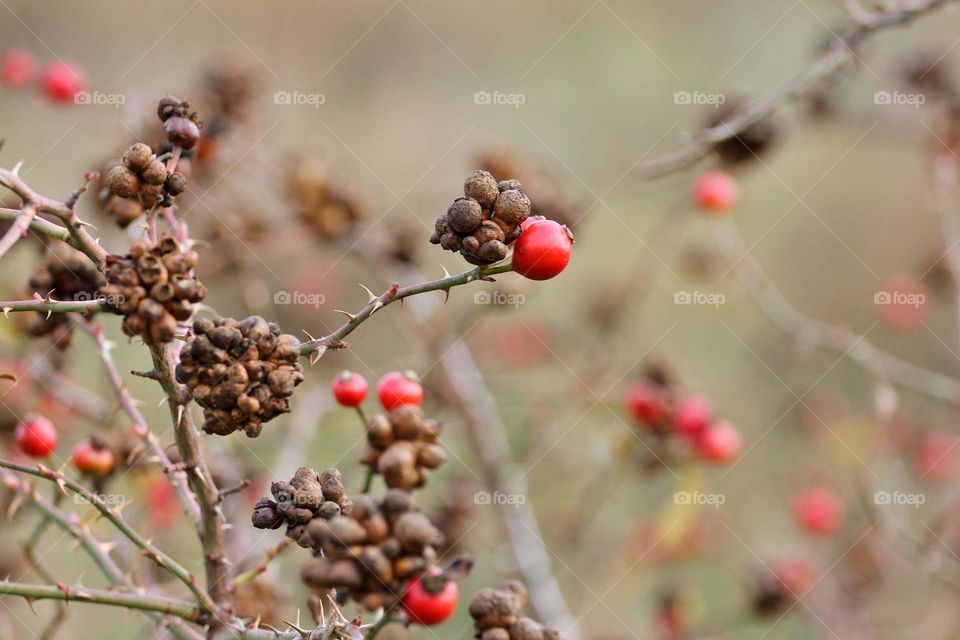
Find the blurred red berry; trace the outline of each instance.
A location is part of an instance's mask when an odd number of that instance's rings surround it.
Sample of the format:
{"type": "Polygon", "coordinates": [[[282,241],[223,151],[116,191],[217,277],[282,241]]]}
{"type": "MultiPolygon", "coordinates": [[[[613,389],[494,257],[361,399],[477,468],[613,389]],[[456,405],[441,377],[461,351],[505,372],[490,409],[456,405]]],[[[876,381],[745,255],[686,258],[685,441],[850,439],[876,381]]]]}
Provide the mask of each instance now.
{"type": "Polygon", "coordinates": [[[332,385],[332,390],[335,398],[341,406],[352,407],[360,406],[366,397],[368,392],[368,384],[363,376],[355,372],[345,370],[338,374],[334,379],[332,385]]]}
{"type": "Polygon", "coordinates": [[[429,571],[427,576],[411,580],[402,598],[402,605],[407,614],[413,622],[424,625],[433,625],[438,624],[450,618],[456,609],[459,595],[459,588],[456,582],[441,576],[439,568],[435,567],[429,571]]]}
{"type": "Polygon", "coordinates": [[[729,210],[735,205],[739,195],[739,188],[735,179],[729,174],[723,171],[716,170],[705,172],[698,177],[694,186],[694,199],[700,208],[709,213],[718,214],[729,210]]]}
{"type": "Polygon", "coordinates": [[[77,445],[73,452],[73,461],[76,468],[81,472],[99,478],[105,477],[113,471],[115,463],[114,455],[110,448],[91,440],[84,440],[77,445]]]}
{"type": "Polygon", "coordinates": [[[696,438],[701,434],[710,422],[711,412],[709,401],[701,397],[691,396],[679,401],[673,415],[674,428],[677,433],[687,437],[696,438]]]}
{"type": "Polygon", "coordinates": [[[631,382],[624,393],[624,404],[626,409],[637,422],[651,426],[656,426],[666,417],[670,409],[668,393],[665,388],[645,378],[641,378],[631,382]]]}
{"type": "Polygon", "coordinates": [[[838,532],[842,527],[845,520],[845,508],[840,498],[827,488],[815,488],[802,491],[796,498],[794,502],[794,516],[798,525],[804,530],[815,535],[830,536],[838,532]]]}
{"type": "Polygon", "coordinates": [[[802,596],[814,586],[818,573],[817,569],[813,563],[805,558],[797,557],[795,558],[786,558],[776,561],[771,567],[774,575],[787,592],[796,597],[802,596]]]}
{"type": "Polygon", "coordinates": [[[951,434],[943,432],[925,434],[915,444],[914,459],[916,472],[923,480],[931,482],[942,482],[948,480],[955,475],[957,464],[957,438],[951,434]]]}
{"type": "Polygon", "coordinates": [[[58,437],[54,425],[46,418],[42,416],[37,416],[17,426],[15,433],[15,439],[22,452],[30,457],[44,458],[50,455],[56,448],[58,437]]]}
{"type": "Polygon", "coordinates": [[[5,84],[12,88],[22,88],[33,80],[36,70],[36,61],[32,53],[23,49],[12,48],[6,51],[0,60],[0,76],[5,84]]]}
{"type": "Polygon", "coordinates": [[[66,103],[73,103],[75,94],[86,89],[86,78],[82,69],[74,63],[61,60],[56,60],[47,65],[42,74],[42,85],[45,95],[54,101],[66,103]]]}
{"type": "Polygon", "coordinates": [[[544,219],[535,221],[526,227],[515,242],[512,263],[515,272],[529,279],[536,280],[546,280],[554,277],[563,271],[569,263],[574,238],[567,227],[551,220],[544,219]]]}
{"type": "Polygon", "coordinates": [[[727,464],[733,461],[740,453],[742,449],[742,437],[737,427],[730,422],[720,421],[709,425],[701,434],[697,442],[699,452],[704,459],[710,462],[720,464],[727,464]]]}
{"type": "Polygon", "coordinates": [[[398,406],[407,404],[421,405],[423,397],[423,389],[413,371],[406,372],[391,372],[383,376],[380,380],[377,387],[378,398],[384,409],[388,411],[398,406]]]}

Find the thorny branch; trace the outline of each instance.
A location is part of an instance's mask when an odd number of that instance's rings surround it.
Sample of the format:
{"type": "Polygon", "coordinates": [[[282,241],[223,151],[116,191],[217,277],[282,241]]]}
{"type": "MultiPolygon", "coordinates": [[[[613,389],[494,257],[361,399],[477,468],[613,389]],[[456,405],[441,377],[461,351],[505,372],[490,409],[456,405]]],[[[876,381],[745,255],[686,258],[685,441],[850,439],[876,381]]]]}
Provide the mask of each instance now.
{"type": "Polygon", "coordinates": [[[61,583],[54,585],[37,585],[0,581],[0,595],[16,595],[33,600],[48,599],[52,600],[86,602],[170,615],[195,623],[202,619],[202,612],[191,603],[162,597],[93,589],[80,586],[68,586],[61,583]]]}

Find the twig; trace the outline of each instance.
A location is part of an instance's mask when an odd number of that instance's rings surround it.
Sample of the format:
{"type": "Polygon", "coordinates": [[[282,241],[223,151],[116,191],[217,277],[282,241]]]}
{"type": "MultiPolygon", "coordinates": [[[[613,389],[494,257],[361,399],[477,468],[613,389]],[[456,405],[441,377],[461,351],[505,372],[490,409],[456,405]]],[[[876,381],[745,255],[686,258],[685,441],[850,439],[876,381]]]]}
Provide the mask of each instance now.
{"type": "Polygon", "coordinates": [[[36,215],[36,207],[33,203],[25,202],[22,206],[19,214],[7,231],[0,239],[0,259],[4,256],[15,243],[26,236],[36,215]]]}
{"type": "Polygon", "coordinates": [[[55,300],[49,297],[30,300],[8,301],[0,301],[0,309],[5,315],[10,312],[23,312],[28,311],[52,313],[70,313],[77,312],[85,314],[102,310],[102,301],[98,299],[88,300],[62,301],[55,300]]]}
{"type": "MultiPolygon", "coordinates": [[[[70,230],[42,218],[34,217],[30,221],[30,229],[47,235],[59,240],[70,243],[71,239],[70,230]]],[[[0,208],[0,220],[17,220],[21,218],[21,210],[17,209],[0,208]]]]}
{"type": "Polygon", "coordinates": [[[726,222],[724,233],[729,258],[733,260],[736,273],[751,291],[761,308],[772,321],[784,331],[803,343],[811,344],[847,356],[857,365],[881,378],[950,404],[960,404],[960,380],[932,370],[924,368],[887,353],[874,346],[867,338],[841,326],[837,326],[805,315],[790,304],[773,283],[768,280],[755,260],[746,250],[734,223],[726,222]]]}
{"type": "Polygon", "coordinates": [[[185,511],[199,531],[200,524],[200,508],[196,498],[188,486],[186,473],[182,470],[174,468],[163,447],[150,429],[148,424],[139,409],[135,400],[126,388],[110,353],[110,346],[105,337],[103,327],[81,319],[77,325],[94,340],[99,356],[111,387],[120,406],[133,422],[138,436],[143,440],[169,478],[185,511]]]}
{"type": "Polygon", "coordinates": [[[109,506],[101,494],[92,492],[60,473],[41,465],[35,468],[6,460],[0,459],[0,467],[52,481],[63,492],[69,490],[82,497],[99,511],[102,516],[107,520],[124,536],[148,558],[160,567],[167,570],[185,584],[207,611],[214,611],[215,605],[197,585],[194,576],[177,561],[145,539],[126,523],[118,509],[109,506]]]}
{"type": "Polygon", "coordinates": [[[37,585],[0,581],[0,595],[14,595],[23,597],[29,600],[40,600],[44,599],[93,603],[171,615],[194,623],[202,621],[203,613],[191,603],[169,598],[86,588],[81,586],[68,586],[63,584],[51,585],[37,585]]]}
{"type": "Polygon", "coordinates": [[[904,25],[955,0],[924,0],[907,4],[898,10],[872,13],[857,22],[832,42],[828,50],[811,65],[786,84],[766,97],[750,103],[724,122],[693,134],[687,143],[679,149],[637,166],[637,173],[644,179],[658,178],[681,170],[703,159],[719,143],[736,137],[749,127],[817,88],[821,82],[854,60],[852,49],[874,32],[900,25],[904,25]]]}
{"type": "Polygon", "coordinates": [[[314,361],[328,349],[336,350],[349,346],[342,340],[380,309],[394,302],[412,296],[432,291],[443,291],[448,293],[451,288],[486,279],[493,275],[511,271],[512,267],[508,262],[487,267],[479,267],[456,275],[405,287],[394,284],[385,292],[378,296],[371,295],[370,301],[356,314],[349,314],[351,319],[327,336],[309,341],[301,345],[301,355],[316,354],[314,361]]]}

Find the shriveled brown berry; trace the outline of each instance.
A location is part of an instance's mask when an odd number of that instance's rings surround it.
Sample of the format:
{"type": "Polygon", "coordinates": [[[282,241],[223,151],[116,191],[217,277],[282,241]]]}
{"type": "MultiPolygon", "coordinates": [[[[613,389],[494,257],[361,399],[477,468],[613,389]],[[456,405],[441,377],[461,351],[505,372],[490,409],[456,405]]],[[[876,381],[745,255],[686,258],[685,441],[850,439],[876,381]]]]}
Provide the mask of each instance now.
{"type": "Polygon", "coordinates": [[[398,438],[406,440],[412,440],[418,438],[423,427],[423,418],[422,411],[418,405],[400,405],[389,412],[388,417],[389,421],[392,426],[394,435],[398,438]]]}
{"type": "Polygon", "coordinates": [[[531,211],[531,203],[529,198],[519,190],[510,189],[502,192],[497,198],[494,207],[493,216],[511,225],[518,225],[526,219],[531,211]]]}
{"type": "Polygon", "coordinates": [[[187,188],[187,179],[182,173],[175,171],[167,176],[164,186],[165,191],[172,196],[176,196],[184,192],[187,188]]]}
{"type": "Polygon", "coordinates": [[[471,235],[463,238],[461,245],[461,249],[466,252],[475,255],[479,252],[480,247],[480,243],[477,238],[471,235]]]}
{"type": "Polygon", "coordinates": [[[481,246],[491,240],[496,240],[502,242],[504,238],[504,233],[496,223],[488,220],[483,222],[479,228],[473,234],[476,238],[481,246]]]}
{"type": "Polygon", "coordinates": [[[122,160],[125,166],[135,172],[143,171],[151,162],[154,157],[152,149],[147,145],[143,143],[134,143],[123,155],[122,160]]]}
{"type": "Polygon", "coordinates": [[[190,119],[182,116],[173,116],[165,120],[164,125],[164,130],[170,143],[179,147],[185,150],[191,150],[196,144],[200,134],[198,125],[190,119]]]}
{"type": "Polygon", "coordinates": [[[131,198],[136,197],[141,186],[141,181],[133,171],[122,165],[119,165],[112,168],[108,174],[107,180],[110,189],[112,193],[123,198],[131,198]]]}
{"type": "Polygon", "coordinates": [[[503,242],[493,239],[495,240],[490,240],[482,245],[477,253],[478,257],[485,261],[492,263],[504,259],[507,254],[507,247],[503,242]]]}
{"type": "Polygon", "coordinates": [[[144,182],[153,185],[161,185],[166,181],[168,173],[165,164],[158,160],[152,162],[142,171],[141,176],[144,182]]]}
{"type": "Polygon", "coordinates": [[[442,248],[451,251],[456,251],[460,249],[461,245],[461,238],[455,233],[449,232],[440,237],[440,244],[442,248]]]}
{"type": "Polygon", "coordinates": [[[489,172],[481,170],[474,170],[467,178],[464,185],[464,193],[468,198],[472,198],[478,202],[482,208],[488,209],[492,207],[499,193],[496,179],[489,172]]]}
{"type": "Polygon", "coordinates": [[[446,222],[450,229],[456,232],[465,234],[471,233],[480,225],[483,220],[482,210],[480,204],[475,200],[471,198],[460,198],[450,205],[447,212],[446,222]]]}
{"type": "Polygon", "coordinates": [[[543,626],[538,622],[530,618],[522,617],[517,620],[510,628],[510,634],[511,640],[544,640],[543,626]]]}
{"type": "Polygon", "coordinates": [[[510,179],[506,180],[503,180],[498,183],[498,188],[500,192],[504,192],[510,190],[514,190],[523,191],[523,187],[520,181],[515,179],[510,179]]]}
{"type": "Polygon", "coordinates": [[[142,203],[147,207],[151,207],[159,202],[163,197],[164,192],[162,185],[147,184],[142,183],[139,188],[139,196],[142,203]]]}
{"type": "Polygon", "coordinates": [[[179,112],[182,106],[182,101],[176,97],[168,95],[161,99],[158,104],[157,110],[157,114],[161,121],[165,121],[179,112]]]}
{"type": "Polygon", "coordinates": [[[506,629],[501,627],[493,627],[484,631],[480,636],[480,640],[511,640],[510,632],[506,629]]]}

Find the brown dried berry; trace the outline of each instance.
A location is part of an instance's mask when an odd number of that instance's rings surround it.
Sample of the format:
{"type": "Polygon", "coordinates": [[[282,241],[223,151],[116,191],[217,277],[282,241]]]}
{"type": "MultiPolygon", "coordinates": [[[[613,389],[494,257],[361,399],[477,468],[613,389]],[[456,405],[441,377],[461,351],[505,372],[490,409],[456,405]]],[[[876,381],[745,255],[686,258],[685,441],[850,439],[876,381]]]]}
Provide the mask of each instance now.
{"type": "Polygon", "coordinates": [[[478,202],[482,208],[487,209],[492,207],[499,193],[496,180],[489,172],[477,169],[473,171],[467,178],[464,184],[464,193],[468,198],[472,198],[478,202]]]}
{"type": "Polygon", "coordinates": [[[518,225],[524,221],[530,213],[531,209],[531,203],[529,198],[519,190],[511,189],[502,192],[497,198],[494,207],[494,218],[499,219],[511,225],[518,225]]]}
{"type": "Polygon", "coordinates": [[[133,171],[138,173],[146,169],[154,158],[153,150],[147,145],[143,143],[135,143],[124,152],[122,159],[124,165],[133,171]]]}
{"type": "Polygon", "coordinates": [[[143,181],[151,185],[161,185],[167,180],[167,171],[166,166],[162,161],[155,160],[148,165],[141,173],[141,177],[143,181]]]}
{"type": "Polygon", "coordinates": [[[198,125],[192,120],[186,117],[180,116],[172,116],[164,121],[164,130],[170,143],[185,150],[189,150],[193,148],[197,142],[200,133],[198,125]]]}
{"type": "Polygon", "coordinates": [[[141,186],[141,181],[133,171],[122,165],[119,165],[112,168],[108,174],[107,179],[109,187],[112,193],[123,198],[131,198],[136,197],[141,186]]]}
{"type": "Polygon", "coordinates": [[[480,204],[475,200],[471,198],[462,198],[455,201],[448,209],[446,219],[446,223],[451,230],[460,233],[471,233],[480,225],[483,220],[482,210],[480,204]]]}
{"type": "Polygon", "coordinates": [[[187,188],[187,178],[181,173],[175,171],[166,178],[164,186],[165,191],[172,196],[176,196],[184,192],[187,188]]]}

